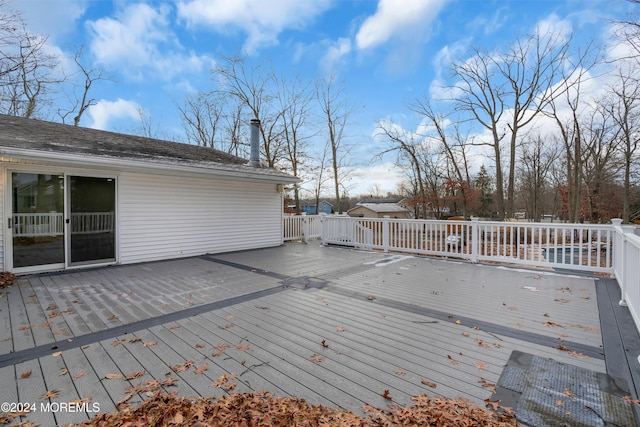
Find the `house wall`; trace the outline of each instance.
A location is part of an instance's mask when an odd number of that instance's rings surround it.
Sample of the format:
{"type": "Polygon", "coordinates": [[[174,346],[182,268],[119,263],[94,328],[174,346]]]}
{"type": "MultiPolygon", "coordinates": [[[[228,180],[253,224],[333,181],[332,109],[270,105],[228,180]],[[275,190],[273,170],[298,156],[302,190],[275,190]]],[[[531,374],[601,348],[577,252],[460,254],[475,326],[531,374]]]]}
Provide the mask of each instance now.
{"type": "Polygon", "coordinates": [[[210,177],[205,179],[122,173],[119,178],[119,209],[120,263],[129,263],[204,254],[274,246],[281,245],[283,240],[282,223],[282,200],[275,183],[265,183],[261,181],[242,181],[210,177]]]}
{"type": "MultiPolygon", "coordinates": [[[[257,248],[277,246],[283,243],[282,194],[278,192],[276,183],[261,180],[225,178],[211,176],[195,177],[167,176],[152,174],[93,170],[84,174],[103,174],[113,176],[117,179],[116,204],[117,262],[124,264],[257,248]]],[[[11,165],[0,164],[0,205],[5,221],[10,215],[10,206],[5,206],[10,188],[6,182],[6,168],[36,171],[42,169],[37,165],[28,165],[13,161],[11,165]]],[[[6,229],[6,224],[0,224],[0,271],[6,270],[4,248],[6,229]]],[[[78,173],[78,169],[68,170],[63,167],[48,167],[44,169],[68,173],[78,173]]]]}
{"type": "Polygon", "coordinates": [[[348,215],[352,217],[356,217],[375,218],[377,217],[375,213],[371,210],[367,208],[361,206],[357,206],[350,210],[349,209],[348,215]]]}

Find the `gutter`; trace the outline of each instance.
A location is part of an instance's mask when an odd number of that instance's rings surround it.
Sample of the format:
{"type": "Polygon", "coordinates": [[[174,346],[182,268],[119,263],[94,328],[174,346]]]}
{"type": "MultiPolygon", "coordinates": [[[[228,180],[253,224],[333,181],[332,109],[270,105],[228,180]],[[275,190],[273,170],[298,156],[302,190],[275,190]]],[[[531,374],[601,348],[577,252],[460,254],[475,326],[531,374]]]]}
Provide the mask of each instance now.
{"type": "Polygon", "coordinates": [[[65,152],[46,152],[8,147],[0,147],[0,155],[9,157],[59,165],[63,167],[73,166],[82,168],[95,167],[111,171],[138,172],[144,171],[163,175],[218,176],[252,179],[257,179],[277,183],[295,183],[301,180],[293,176],[278,172],[268,173],[269,169],[258,169],[241,165],[226,167],[222,163],[220,168],[209,167],[205,164],[195,163],[191,165],[172,163],[163,163],[152,160],[136,160],[114,157],[101,157],[82,155],[65,152]],[[248,170],[238,170],[234,168],[245,168],[248,170]]]}

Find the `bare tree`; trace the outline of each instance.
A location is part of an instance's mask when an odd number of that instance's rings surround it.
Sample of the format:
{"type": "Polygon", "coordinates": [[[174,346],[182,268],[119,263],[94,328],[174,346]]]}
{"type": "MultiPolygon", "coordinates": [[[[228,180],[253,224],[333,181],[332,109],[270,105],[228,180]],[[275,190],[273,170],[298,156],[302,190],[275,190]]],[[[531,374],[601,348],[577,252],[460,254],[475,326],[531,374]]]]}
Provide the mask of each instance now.
{"type": "Polygon", "coordinates": [[[240,104],[249,111],[250,116],[261,121],[260,129],[265,159],[268,167],[275,167],[283,155],[284,138],[282,136],[282,110],[277,109],[276,97],[276,86],[273,72],[261,66],[249,66],[242,57],[225,58],[213,71],[221,86],[216,90],[221,96],[237,99],[240,104]]]}
{"type": "MultiPolygon", "coordinates": [[[[310,115],[310,109],[314,94],[311,90],[309,85],[304,83],[298,78],[290,81],[282,77],[278,81],[277,102],[282,112],[281,116],[284,142],[284,156],[290,168],[291,174],[296,177],[300,176],[306,161],[306,141],[312,136],[308,128],[308,123],[310,115]]],[[[294,189],[294,199],[297,213],[301,213],[299,188],[297,184],[294,189]]]]}
{"type": "Polygon", "coordinates": [[[410,107],[411,109],[419,114],[427,121],[423,123],[423,127],[431,131],[423,136],[429,140],[435,141],[440,147],[445,158],[446,169],[451,171],[449,182],[452,190],[461,192],[460,200],[462,203],[462,215],[466,216],[469,211],[469,206],[472,202],[471,191],[472,186],[469,171],[468,154],[469,140],[468,135],[462,132],[459,123],[454,123],[449,126],[449,120],[444,114],[436,113],[428,99],[425,101],[418,101],[410,107]]]}
{"type": "Polygon", "coordinates": [[[386,154],[394,152],[397,154],[396,164],[408,163],[410,166],[410,173],[411,181],[415,190],[413,196],[413,204],[418,205],[416,217],[424,216],[426,213],[428,201],[425,185],[425,172],[423,169],[423,158],[421,155],[423,138],[414,133],[409,132],[397,125],[381,119],[378,124],[376,136],[383,136],[387,141],[390,147],[375,155],[379,158],[386,154]]]}
{"type": "Polygon", "coordinates": [[[64,124],[69,115],[73,115],[73,125],[78,126],[86,110],[97,103],[95,99],[89,95],[92,87],[97,81],[112,80],[112,77],[108,75],[99,67],[90,68],[83,63],[81,59],[84,47],[80,47],[74,56],[74,61],[77,67],[77,74],[81,76],[82,83],[78,85],[81,89],[81,96],[77,95],[76,90],[69,96],[71,107],[68,109],[58,108],[58,115],[64,124]]]}
{"type": "Polygon", "coordinates": [[[182,122],[182,126],[189,142],[194,143],[200,146],[222,149],[219,139],[219,125],[223,112],[221,99],[217,98],[213,94],[201,93],[195,93],[187,96],[182,107],[178,106],[182,122]]]}
{"type": "Polygon", "coordinates": [[[559,152],[556,141],[546,139],[538,135],[533,136],[529,135],[523,142],[523,148],[519,157],[519,167],[517,168],[521,189],[530,218],[537,222],[541,221],[542,217],[547,206],[546,201],[546,194],[550,186],[549,181],[553,166],[559,160],[559,152]]]}
{"type": "Polygon", "coordinates": [[[606,111],[619,130],[620,143],[619,148],[624,164],[622,218],[625,222],[629,222],[630,218],[631,180],[633,169],[637,164],[637,151],[640,140],[640,82],[636,67],[623,64],[619,64],[616,70],[616,82],[609,87],[609,96],[600,102],[600,107],[606,111]]]}
{"type": "Polygon", "coordinates": [[[567,66],[567,58],[571,40],[564,40],[561,34],[536,34],[518,40],[505,52],[484,52],[476,49],[471,59],[454,62],[451,66],[453,77],[458,80],[454,83],[454,91],[459,94],[454,100],[457,105],[457,110],[468,114],[470,119],[477,122],[489,131],[492,139],[485,143],[492,147],[495,160],[497,205],[501,216],[512,216],[514,211],[514,202],[516,151],[521,132],[543,111],[547,104],[565,90],[564,86],[556,84],[563,68],[567,66]],[[503,142],[507,136],[508,153],[506,159],[508,166],[506,181],[507,187],[506,198],[504,188],[504,169],[503,142]]]}
{"type": "Polygon", "coordinates": [[[331,152],[331,157],[336,204],[335,210],[339,213],[342,213],[342,208],[340,192],[341,187],[344,189],[345,156],[349,154],[349,147],[347,147],[344,140],[345,136],[344,133],[352,108],[347,102],[344,97],[344,86],[337,86],[335,73],[318,84],[316,88],[316,98],[323,116],[327,131],[327,139],[331,152]]]}
{"type": "MultiPolygon", "coordinates": [[[[9,115],[28,117],[37,116],[43,108],[51,103],[51,95],[56,86],[63,82],[65,78],[58,70],[58,61],[56,57],[47,52],[47,38],[29,33],[19,15],[12,15],[17,21],[12,23],[7,27],[0,28],[0,111],[9,115]]],[[[0,23],[4,20],[0,17],[0,23]]]]}

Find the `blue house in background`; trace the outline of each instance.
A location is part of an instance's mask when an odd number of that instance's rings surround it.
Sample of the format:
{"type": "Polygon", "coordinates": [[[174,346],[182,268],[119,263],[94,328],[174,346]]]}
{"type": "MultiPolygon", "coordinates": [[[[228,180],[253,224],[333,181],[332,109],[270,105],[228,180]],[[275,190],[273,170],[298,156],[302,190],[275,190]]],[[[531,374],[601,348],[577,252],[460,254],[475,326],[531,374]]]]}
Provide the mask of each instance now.
{"type": "MultiPolygon", "coordinates": [[[[301,201],[301,208],[302,212],[308,215],[316,215],[316,209],[315,202],[309,201],[301,201]]],[[[333,208],[332,204],[326,201],[320,201],[318,204],[318,213],[330,214],[333,213],[333,208]]],[[[295,209],[295,204],[289,204],[287,208],[295,209]]]]}

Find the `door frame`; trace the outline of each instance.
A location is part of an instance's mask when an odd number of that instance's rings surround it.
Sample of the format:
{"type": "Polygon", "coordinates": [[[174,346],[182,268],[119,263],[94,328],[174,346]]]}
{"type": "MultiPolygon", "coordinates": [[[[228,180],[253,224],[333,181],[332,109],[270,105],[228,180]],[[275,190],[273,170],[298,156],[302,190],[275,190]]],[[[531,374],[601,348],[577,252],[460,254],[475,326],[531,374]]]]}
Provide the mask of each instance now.
{"type": "Polygon", "coordinates": [[[6,213],[3,226],[5,231],[4,236],[4,260],[5,270],[20,274],[33,273],[60,270],[68,270],[82,268],[88,266],[92,267],[117,264],[119,260],[119,232],[120,228],[119,189],[119,173],[101,170],[74,170],[63,167],[18,165],[6,165],[4,172],[5,192],[4,203],[6,213]],[[14,173],[55,174],[64,176],[63,204],[64,208],[64,264],[51,264],[13,268],[13,227],[8,226],[9,220],[13,226],[12,175],[14,173]],[[114,235],[114,259],[70,263],[70,249],[71,238],[67,220],[70,220],[70,189],[69,176],[75,176],[114,179],[115,203],[115,218],[114,225],[116,229],[114,235]]]}

